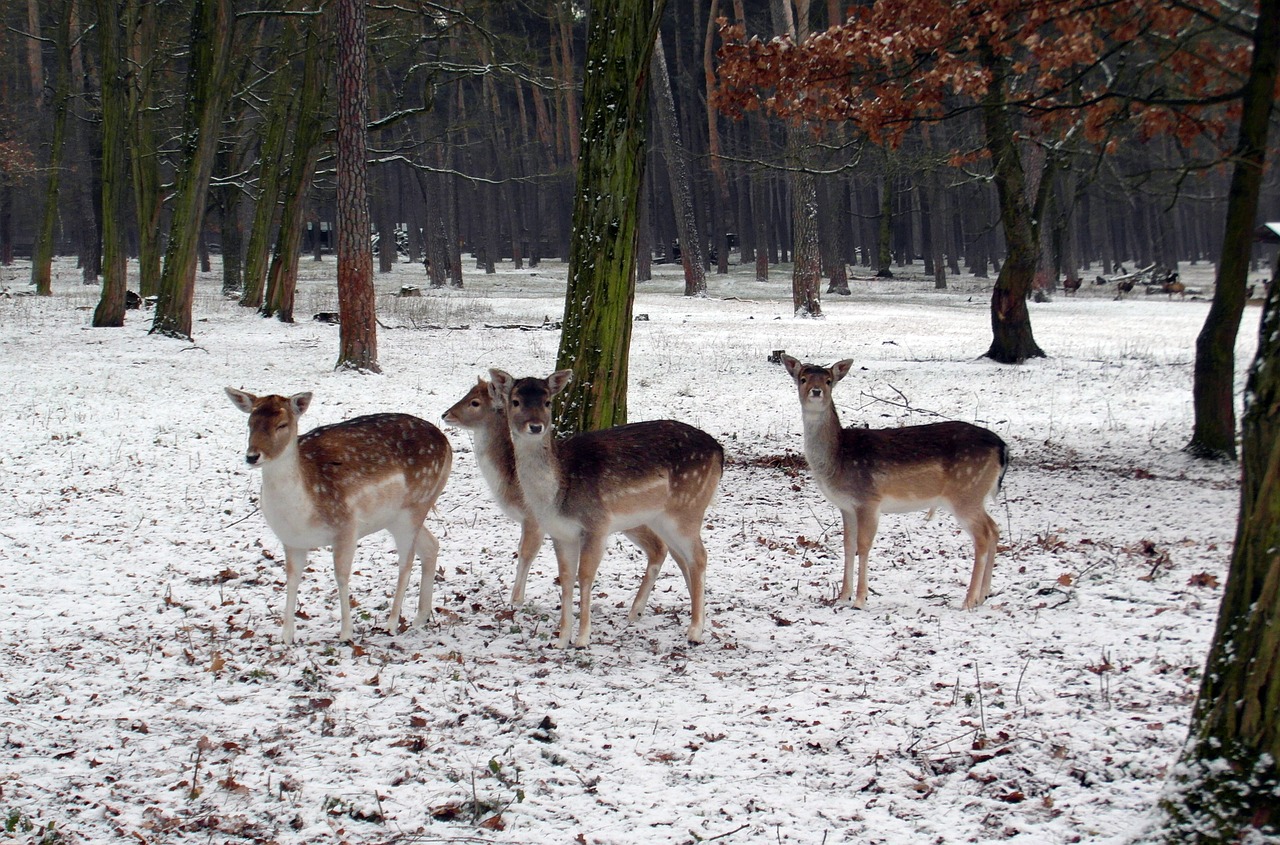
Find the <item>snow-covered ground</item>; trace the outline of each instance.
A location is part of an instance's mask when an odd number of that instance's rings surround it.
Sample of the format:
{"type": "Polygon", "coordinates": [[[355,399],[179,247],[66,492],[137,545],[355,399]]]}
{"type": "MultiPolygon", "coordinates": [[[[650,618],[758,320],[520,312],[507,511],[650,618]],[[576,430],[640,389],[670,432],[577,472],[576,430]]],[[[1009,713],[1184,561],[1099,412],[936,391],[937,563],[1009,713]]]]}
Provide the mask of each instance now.
{"type": "MultiPolygon", "coordinates": [[[[989,344],[989,283],[966,276],[941,293],[921,279],[854,279],[852,297],[826,297],[820,321],[792,317],[787,272],[762,285],[743,272],[710,280],[710,297],[686,299],[675,267],[640,288],[632,352],[631,419],[679,418],[722,441],[730,461],[704,534],[709,553],[707,643],[687,647],[688,597],[674,565],[665,567],[645,617],[628,627],[625,614],[644,565],[632,545],[612,541],[596,587],[593,644],[584,652],[552,649],[558,599],[549,544],[535,562],[525,607],[508,607],[518,527],[502,516],[482,484],[466,433],[452,429],[454,473],[429,524],[442,543],[434,625],[393,636],[380,632],[394,588],[394,548],[387,534],[365,539],[355,561],[356,643],[339,645],[336,592],[327,551],[313,552],[301,592],[297,645],[280,645],[284,553],[255,508],[260,478],[243,464],[246,424],[221,389],[316,394],[303,428],[380,410],[412,412],[435,422],[491,366],[530,376],[552,371],[559,333],[534,326],[561,318],[564,266],[467,275],[467,289],[394,298],[400,284],[426,284],[418,266],[379,277],[381,377],[334,371],[338,328],[310,321],[312,311],[336,309],[333,261],[304,265],[295,326],[262,319],[219,297],[217,271],[201,275],[193,343],[148,336],[150,313],[130,312],[125,329],[89,328],[95,295],[69,263],[58,263],[54,298],[0,297],[0,487],[8,503],[0,534],[0,825],[21,841],[55,830],[68,842],[832,843],[1118,842],[1142,820],[1181,744],[1220,599],[1238,510],[1237,467],[1194,462],[1180,450],[1189,437],[1193,345],[1208,304],[1097,289],[1031,306],[1036,338],[1051,357],[1010,368],[978,357],[989,344]],[[991,600],[973,613],[960,610],[970,568],[968,539],[949,516],[886,515],[872,552],[867,610],[836,606],[841,549],[838,515],[797,465],[801,426],[793,385],[768,354],[778,349],[820,364],[851,356],[858,364],[835,392],[844,423],[891,426],[951,417],[988,426],[1010,443],[1013,461],[994,512],[1002,532],[991,600]]],[[[1241,331],[1236,366],[1242,373],[1254,354],[1259,309],[1251,305],[1241,331]]],[[[0,269],[0,286],[25,291],[29,264],[0,269]]],[[[1192,286],[1207,287],[1208,268],[1182,268],[1192,286]]]]}

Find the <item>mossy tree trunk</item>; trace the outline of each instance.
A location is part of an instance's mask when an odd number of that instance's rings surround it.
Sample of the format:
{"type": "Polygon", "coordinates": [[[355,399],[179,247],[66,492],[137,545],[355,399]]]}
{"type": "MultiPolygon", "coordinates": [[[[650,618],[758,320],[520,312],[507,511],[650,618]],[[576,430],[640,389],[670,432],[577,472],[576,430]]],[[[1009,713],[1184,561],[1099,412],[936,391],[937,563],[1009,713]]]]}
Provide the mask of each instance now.
{"type": "Polygon", "coordinates": [[[191,56],[184,115],[185,136],[176,181],[169,234],[152,332],[177,338],[190,338],[192,334],[192,312],[199,244],[210,179],[214,163],[224,105],[234,27],[229,0],[196,0],[192,23],[191,56]]]}
{"type": "MultiPolygon", "coordinates": [[[[1274,277],[1264,304],[1256,356],[1246,384],[1242,432],[1241,506],[1229,573],[1187,743],[1161,802],[1163,814],[1152,840],[1172,845],[1274,841],[1280,837],[1280,638],[1280,285],[1274,277]]],[[[1280,55],[1280,4],[1262,2],[1255,28],[1252,68],[1244,90],[1241,136],[1229,200],[1223,262],[1236,261],[1241,275],[1246,268],[1253,221],[1264,159],[1266,128],[1280,55]]],[[[1219,287],[1226,270],[1219,266],[1219,287]]]]}
{"type": "Polygon", "coordinates": [[[649,104],[647,78],[658,25],[666,0],[620,0],[592,5],[589,19],[580,152],[569,260],[568,285],[557,366],[572,369],[575,377],[563,394],[556,429],[563,434],[610,427],[626,422],[626,394],[636,266],[636,230],[644,164],[645,127],[649,104]]]}

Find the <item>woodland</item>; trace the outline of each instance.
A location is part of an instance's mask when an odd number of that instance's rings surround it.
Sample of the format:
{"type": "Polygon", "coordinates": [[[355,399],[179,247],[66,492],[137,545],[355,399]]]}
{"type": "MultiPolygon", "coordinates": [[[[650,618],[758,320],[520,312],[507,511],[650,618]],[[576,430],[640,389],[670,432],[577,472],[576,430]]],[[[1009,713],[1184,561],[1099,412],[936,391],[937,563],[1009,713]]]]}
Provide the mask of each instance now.
{"type": "MultiPolygon", "coordinates": [[[[754,265],[757,281],[789,282],[796,316],[821,318],[823,297],[848,296],[850,269],[886,280],[917,266],[942,290],[960,272],[991,281],[991,345],[984,356],[1006,365],[1046,356],[1033,335],[1028,300],[1136,279],[1185,296],[1178,268],[1214,264],[1213,303],[1196,348],[1194,456],[1242,460],[1244,501],[1232,578],[1198,711],[1189,772],[1168,806],[1185,827],[1274,829],[1276,665],[1278,478],[1274,367],[1254,368],[1238,432],[1233,353],[1252,271],[1266,273],[1254,228],[1280,216],[1274,171],[1266,171],[1280,48],[1277,4],[1209,0],[975,3],[908,0],[856,3],[628,0],[609,4],[547,2],[249,3],[244,0],[28,0],[6,4],[0,75],[0,263],[30,259],[33,293],[49,295],[54,255],[75,255],[85,286],[102,286],[93,326],[120,327],[131,293],[154,306],[153,334],[191,339],[195,272],[219,255],[223,294],[252,312],[292,323],[300,261],[337,256],[341,367],[378,372],[372,273],[421,264],[423,287],[465,289],[468,277],[563,258],[570,266],[560,361],[602,376],[597,394],[566,399],[574,430],[623,423],[633,285],[647,282],[656,261],[681,265],[686,296],[705,295],[708,275],[754,265]],[[1209,755],[1223,754],[1232,773],[1254,773],[1244,795],[1209,755]],[[1227,671],[1234,648],[1260,658],[1227,671]]],[[[1280,302],[1271,284],[1263,322],[1274,326],[1280,302]]],[[[1264,336],[1259,359],[1275,354],[1275,338],[1264,336]]]]}

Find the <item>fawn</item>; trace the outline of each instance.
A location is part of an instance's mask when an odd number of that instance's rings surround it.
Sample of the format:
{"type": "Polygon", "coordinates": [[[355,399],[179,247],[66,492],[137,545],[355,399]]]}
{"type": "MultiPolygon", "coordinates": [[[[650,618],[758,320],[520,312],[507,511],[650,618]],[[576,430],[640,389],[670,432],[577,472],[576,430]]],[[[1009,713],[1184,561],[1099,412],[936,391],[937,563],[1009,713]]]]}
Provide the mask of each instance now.
{"type": "MultiPolygon", "coordinates": [[[[723,472],[724,451],[711,435],[671,419],[644,422],[577,434],[559,441],[552,436],[551,399],[568,385],[573,372],[562,369],[545,378],[516,378],[499,369],[490,372],[494,398],[505,410],[513,447],[516,475],[527,505],[542,529],[551,536],[556,553],[561,589],[561,609],[558,648],[569,646],[574,582],[578,582],[580,603],[579,625],[574,647],[586,648],[590,637],[592,588],[609,534],[644,527],[662,539],[681,571],[690,595],[691,619],[687,634],[689,643],[701,642],[704,636],[704,579],[707,557],[701,534],[702,521],[723,472]]],[[[648,574],[657,575],[652,560],[636,601],[642,607],[652,584],[648,574]]]]}
{"type": "Polygon", "coordinates": [[[1008,462],[1007,445],[992,431],[963,422],[947,422],[888,429],[841,428],[831,391],[849,372],[853,360],[843,360],[828,368],[804,363],[786,354],[781,360],[797,386],[804,428],[804,451],[815,481],[824,496],[842,512],[845,567],[839,600],[862,609],[867,599],[867,560],[881,513],[929,510],[941,506],[951,511],[975,543],[975,562],[963,609],[970,609],[982,604],[988,597],[999,531],[984,505],[999,490],[1008,462]],[[852,578],[855,552],[858,564],[857,592],[854,597],[852,578]]]}
{"type": "MultiPolygon", "coordinates": [[[[517,573],[510,600],[512,605],[524,604],[527,575],[531,564],[542,544],[543,533],[521,490],[516,472],[514,450],[504,407],[494,398],[492,384],[479,376],[476,383],[462,399],[446,411],[443,418],[446,423],[471,431],[476,459],[484,479],[499,507],[507,517],[520,523],[521,531],[517,557],[517,573]]],[[[645,574],[629,614],[630,621],[634,622],[642,612],[666,555],[666,544],[648,528],[641,526],[622,532],[646,554],[648,561],[645,574]]]]}
{"type": "Polygon", "coordinates": [[[340,641],[350,641],[352,633],[348,585],[357,539],[385,529],[393,536],[399,557],[398,580],[387,631],[397,633],[415,551],[421,560],[421,583],[415,627],[432,617],[431,600],[439,543],[423,523],[445,485],[452,465],[452,448],[443,433],[428,422],[408,414],[374,414],[320,427],[298,436],[298,419],[310,405],[312,394],[258,396],[228,387],[226,392],[236,406],[249,415],[249,442],[245,457],[248,466],[262,468],[263,478],[260,506],[265,519],[285,547],[287,588],[282,637],[286,645],[293,642],[298,584],[310,549],[331,544],[341,613],[340,641]]]}

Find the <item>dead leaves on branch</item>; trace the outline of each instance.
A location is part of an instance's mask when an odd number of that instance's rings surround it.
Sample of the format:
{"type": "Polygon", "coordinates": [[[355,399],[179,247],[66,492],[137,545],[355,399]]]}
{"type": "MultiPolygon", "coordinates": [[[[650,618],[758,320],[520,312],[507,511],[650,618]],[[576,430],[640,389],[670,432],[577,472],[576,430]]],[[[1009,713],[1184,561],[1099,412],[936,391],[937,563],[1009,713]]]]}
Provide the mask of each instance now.
{"type": "Polygon", "coordinates": [[[747,110],[762,109],[791,120],[853,121],[873,142],[896,146],[914,121],[937,119],[980,102],[998,76],[1008,103],[1026,118],[1031,131],[1059,135],[1078,123],[1087,141],[1104,148],[1118,125],[1124,124],[1143,138],[1170,135],[1187,145],[1203,137],[1220,146],[1232,123],[1233,109],[1227,101],[1238,89],[1250,59],[1246,21],[1232,18],[1243,13],[1211,0],[1197,0],[1175,5],[1126,0],[1098,3],[1081,0],[1046,0],[1036,3],[1006,0],[977,4],[946,0],[883,0],[853,10],[847,21],[795,43],[789,38],[748,38],[744,28],[720,18],[719,85],[714,98],[719,109],[737,117],[747,110]]]}

